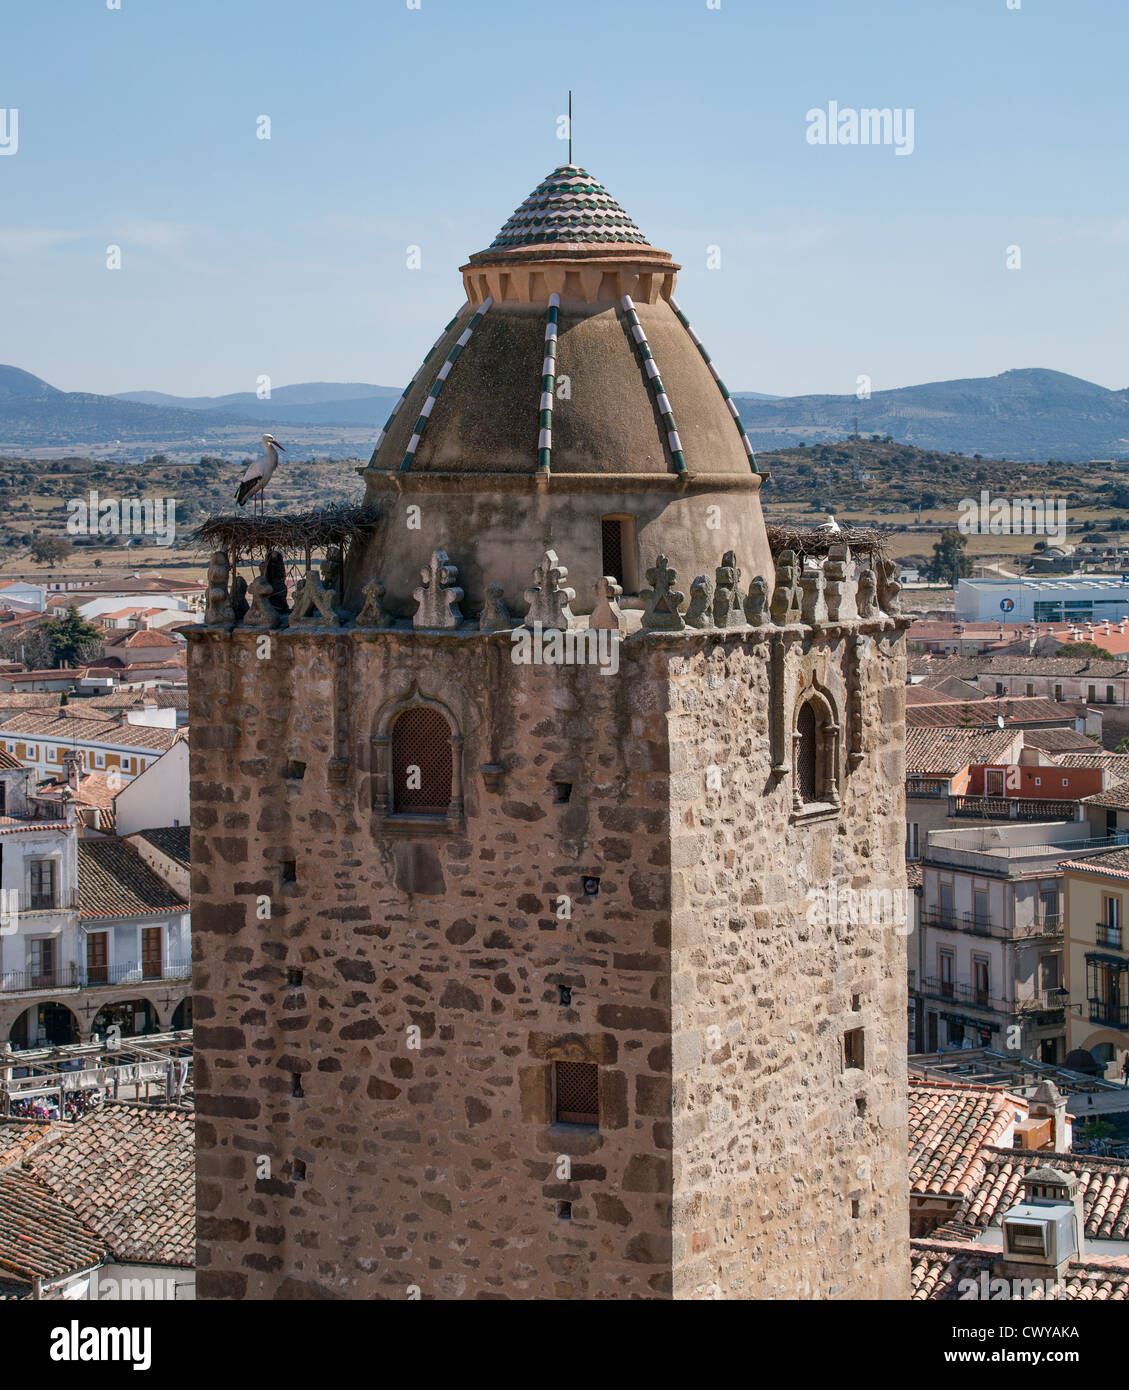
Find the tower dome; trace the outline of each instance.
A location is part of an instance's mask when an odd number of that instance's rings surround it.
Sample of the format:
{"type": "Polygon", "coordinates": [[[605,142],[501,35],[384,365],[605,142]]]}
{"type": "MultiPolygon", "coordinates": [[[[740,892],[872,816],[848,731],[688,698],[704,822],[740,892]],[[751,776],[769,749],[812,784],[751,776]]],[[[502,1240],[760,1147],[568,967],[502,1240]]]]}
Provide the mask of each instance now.
{"type": "MultiPolygon", "coordinates": [[[[737,550],[746,574],[772,575],[758,494],[762,476],[730,395],[673,295],[679,265],[654,245],[593,175],[570,163],[553,170],[506,220],[491,244],[460,268],[467,301],[444,330],[398,401],[366,467],[367,499],[390,514],[415,503],[421,530],[458,565],[469,602],[481,601],[486,583],[498,583],[517,604],[542,551],[552,545],[569,568],[582,612],[594,581],[607,571],[607,522],[620,522],[618,577],[629,599],[661,550],[690,582],[699,571],[710,575],[727,549],[737,550]]],[[[422,543],[398,517],[373,544],[394,611],[410,614],[422,543]]]]}

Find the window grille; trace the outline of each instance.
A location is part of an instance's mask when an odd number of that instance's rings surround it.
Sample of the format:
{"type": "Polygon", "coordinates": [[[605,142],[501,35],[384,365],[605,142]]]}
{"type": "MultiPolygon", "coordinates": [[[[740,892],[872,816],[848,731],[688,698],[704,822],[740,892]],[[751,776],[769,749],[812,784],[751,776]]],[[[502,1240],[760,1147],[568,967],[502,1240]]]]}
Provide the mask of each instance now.
{"type": "Polygon", "coordinates": [[[605,518],[601,523],[602,553],[602,575],[611,575],[625,588],[623,556],[623,521],[605,518]]]}
{"type": "Polygon", "coordinates": [[[555,1064],[555,1114],[557,1122],[596,1126],[599,1122],[598,1087],[598,1069],[595,1064],[560,1061],[555,1064]]]}
{"type": "Polygon", "coordinates": [[[446,814],[452,798],[453,762],[450,727],[441,713],[429,707],[420,706],[406,709],[396,720],[392,730],[393,808],[396,813],[446,814]]]}
{"type": "Polygon", "coordinates": [[[815,714],[809,701],[803,705],[800,711],[797,726],[799,741],[797,756],[797,773],[801,797],[804,802],[816,801],[818,796],[817,754],[818,750],[818,734],[815,714]]]}

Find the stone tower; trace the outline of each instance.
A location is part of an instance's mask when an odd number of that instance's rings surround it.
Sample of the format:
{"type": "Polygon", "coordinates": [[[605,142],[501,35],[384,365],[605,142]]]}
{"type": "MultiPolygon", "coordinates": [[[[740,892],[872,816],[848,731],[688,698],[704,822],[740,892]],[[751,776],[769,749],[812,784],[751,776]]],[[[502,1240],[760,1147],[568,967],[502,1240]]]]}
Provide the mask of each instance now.
{"type": "Polygon", "coordinates": [[[892,904],[903,895],[904,640],[891,566],[829,534],[772,556],[758,498],[762,479],[730,397],[673,296],[676,269],[583,169],[557,168],[462,271],[467,298],[404,393],[365,470],[368,528],[303,582],[286,614],[277,551],[245,591],[216,553],[206,622],[190,631],[200,1297],[217,1298],[896,1298],[908,1296],[904,937],[892,904]]]}

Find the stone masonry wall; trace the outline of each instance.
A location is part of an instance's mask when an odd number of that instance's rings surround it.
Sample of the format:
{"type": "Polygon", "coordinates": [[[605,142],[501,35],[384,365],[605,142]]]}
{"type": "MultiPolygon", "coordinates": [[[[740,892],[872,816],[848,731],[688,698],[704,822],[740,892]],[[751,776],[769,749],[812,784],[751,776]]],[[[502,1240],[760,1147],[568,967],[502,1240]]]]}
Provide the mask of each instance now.
{"type": "MultiPolygon", "coordinates": [[[[772,774],[768,640],[728,632],[631,639],[616,678],[589,667],[513,666],[508,636],[352,630],[311,634],[258,632],[198,631],[189,639],[200,1298],[732,1298],[905,1296],[905,940],[887,928],[809,928],[804,893],[816,881],[900,884],[904,656],[893,632],[866,639],[862,763],[843,777],[840,815],[793,822],[790,778],[772,774]],[[461,734],[465,824],[457,833],[402,837],[374,824],[372,740],[383,708],[414,690],[447,705],[461,734]],[[557,1057],[600,1063],[600,1132],[551,1122],[550,1065],[557,1057]],[[842,1030],[864,1027],[867,1064],[860,1075],[842,1072],[842,1030]],[[704,765],[722,768],[721,792],[704,790],[704,765]],[[553,783],[571,782],[570,801],[554,803],[553,783]],[[571,919],[558,917],[559,896],[571,899],[571,919]]],[[[785,632],[785,685],[793,701],[805,670],[847,705],[848,638],[827,639],[814,655],[785,632]]]]}
{"type": "MultiPolygon", "coordinates": [[[[889,889],[872,915],[887,916],[905,887],[903,849],[904,645],[895,631],[863,638],[856,731],[850,717],[851,635],[798,636],[792,629],[775,687],[765,641],[717,644],[674,661],[671,676],[673,875],[672,971],[674,1086],[674,1290],[676,1298],[908,1298],[905,937],[889,922],[850,921],[851,890],[889,889]],[[850,772],[847,746],[840,747],[840,810],[795,817],[791,776],[772,775],[770,709],[782,699],[790,736],[796,703],[815,681],[835,699],[845,745],[853,741],[861,756],[850,772]],[[845,1070],[843,1034],[864,1029],[864,1067],[845,1070]],[[704,774],[712,765],[721,789],[707,792],[704,774]]],[[[864,917],[868,899],[853,899],[864,917]]]]}
{"type": "Polygon", "coordinates": [[[508,640],[387,632],[272,636],[270,658],[256,659],[256,633],[212,634],[191,641],[194,914],[200,1297],[406,1298],[414,1284],[422,1298],[667,1297],[670,1285],[670,1170],[667,756],[662,681],[602,677],[594,668],[514,667],[508,640]],[[465,833],[408,839],[373,837],[369,742],[381,706],[419,684],[420,692],[448,703],[464,737],[465,833]],[[557,1057],[600,1062],[600,1133],[550,1122],[550,1061],[557,1057]],[[335,747],[335,669],[346,693],[348,756],[355,766],[341,785],[328,780],[335,747]],[[505,764],[501,790],[487,791],[481,765],[505,764]],[[572,781],[572,801],[554,805],[552,782],[572,781]],[[307,763],[300,782],[280,776],[288,759],[307,763]],[[280,886],[281,861],[295,860],[296,883],[280,886]],[[256,920],[258,895],[271,898],[270,920],[256,920]],[[571,921],[557,918],[558,896],[572,898],[571,921]],[[303,969],[301,989],[286,985],[287,967],[303,969]],[[583,877],[600,878],[598,896],[584,897],[583,877]],[[270,1177],[256,1177],[258,1155],[270,1159],[270,1177]],[[419,1050],[408,1047],[409,1026],[422,1030],[419,1050]],[[558,1218],[558,1201],[572,1201],[572,1220],[558,1218]],[[561,1155],[572,1159],[569,1180],[559,1177],[561,1155]],[[571,1007],[561,1006],[559,985],[573,989],[571,1007]],[[294,1159],[305,1163],[305,1181],[294,1181],[294,1159]]]}

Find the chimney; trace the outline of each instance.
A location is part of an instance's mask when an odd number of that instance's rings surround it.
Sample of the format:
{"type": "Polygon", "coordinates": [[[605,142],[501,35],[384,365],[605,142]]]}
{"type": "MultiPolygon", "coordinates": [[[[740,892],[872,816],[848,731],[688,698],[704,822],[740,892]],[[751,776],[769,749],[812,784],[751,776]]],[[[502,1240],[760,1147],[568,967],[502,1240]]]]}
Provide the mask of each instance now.
{"type": "Polygon", "coordinates": [[[68,787],[77,794],[80,788],[83,765],[82,754],[74,750],[68,750],[63,753],[62,762],[63,775],[68,787]]]}
{"type": "Polygon", "coordinates": [[[1067,1100],[1058,1090],[1052,1081],[1043,1080],[1036,1088],[1029,1100],[1029,1114],[1031,1118],[1053,1118],[1053,1151],[1059,1153],[1069,1152],[1071,1140],[1067,1119],[1067,1100]]]}

